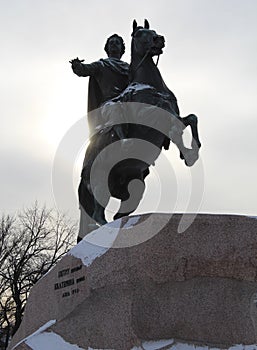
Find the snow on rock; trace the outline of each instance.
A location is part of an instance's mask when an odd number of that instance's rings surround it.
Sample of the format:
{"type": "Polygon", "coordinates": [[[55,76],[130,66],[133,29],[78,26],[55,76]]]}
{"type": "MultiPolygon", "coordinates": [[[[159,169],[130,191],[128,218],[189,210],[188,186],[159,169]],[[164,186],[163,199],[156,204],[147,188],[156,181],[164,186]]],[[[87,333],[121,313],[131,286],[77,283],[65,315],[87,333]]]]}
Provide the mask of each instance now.
{"type": "Polygon", "coordinates": [[[85,266],[90,266],[94,260],[98,257],[102,256],[113,244],[121,228],[124,229],[129,229],[136,225],[140,218],[140,216],[136,216],[134,217],[130,217],[123,227],[121,227],[122,221],[121,219],[116,220],[105,225],[100,227],[84,237],[84,239],[76,246],[69,251],[68,254],[81,259],[85,266]]]}
{"type": "Polygon", "coordinates": [[[168,347],[166,346],[170,345],[174,343],[174,340],[172,339],[168,339],[170,340],[166,340],[152,341],[144,342],[142,345],[144,350],[155,350],[162,349],[164,347],[168,347]]]}
{"type": "MultiPolygon", "coordinates": [[[[75,344],[71,344],[67,342],[59,335],[53,332],[46,332],[44,331],[57,322],[54,320],[50,320],[41,327],[35,332],[29,336],[18,343],[12,350],[18,347],[20,344],[25,342],[32,350],[44,350],[48,349],[61,350],[111,350],[109,349],[95,349],[90,347],[87,349],[82,348],[75,344]]],[[[169,350],[257,350],[257,344],[253,345],[248,345],[238,344],[228,348],[220,348],[205,346],[196,345],[184,343],[180,343],[171,338],[167,340],[149,341],[144,341],[140,347],[135,346],[130,350],[160,350],[164,349],[169,350]]]]}
{"type": "Polygon", "coordinates": [[[257,219],[257,216],[247,216],[254,219],[257,219]]]}
{"type": "Polygon", "coordinates": [[[71,255],[77,258],[81,259],[82,263],[86,266],[90,266],[95,259],[100,256],[104,254],[108,249],[108,248],[96,246],[84,240],[83,240],[75,247],[71,249],[68,253],[68,255],[71,255]]]}
{"type": "Polygon", "coordinates": [[[239,345],[235,345],[229,348],[228,350],[257,350],[257,344],[253,345],[245,345],[241,344],[239,345]]]}
{"type": "MultiPolygon", "coordinates": [[[[45,349],[53,350],[51,349],[58,350],[113,350],[111,349],[96,349],[89,347],[86,349],[82,348],[75,344],[71,344],[66,341],[59,335],[53,332],[45,332],[43,331],[56,322],[55,320],[51,320],[41,327],[34,333],[16,345],[14,349],[20,344],[25,341],[26,344],[33,350],[47,350],[45,349]]],[[[257,350],[257,345],[244,345],[240,344],[227,348],[220,348],[205,346],[196,345],[184,343],[180,343],[172,339],[167,340],[147,341],[142,343],[142,345],[133,347],[131,350],[184,350],[257,350]]]]}
{"type": "Polygon", "coordinates": [[[36,350],[47,350],[45,349],[53,350],[51,349],[58,350],[84,350],[76,345],[66,342],[62,337],[57,334],[53,332],[42,332],[44,333],[37,334],[29,337],[25,342],[31,349],[36,350]]]}
{"type": "Polygon", "coordinates": [[[68,254],[78,258],[82,260],[83,264],[86,266],[90,266],[94,260],[98,257],[102,256],[112,245],[116,238],[119,232],[121,225],[121,219],[112,222],[107,224],[98,228],[98,229],[93,231],[89,234],[85,236],[83,240],[68,252],[68,254]]]}
{"type": "Polygon", "coordinates": [[[136,225],[140,218],[140,216],[136,216],[134,217],[129,217],[128,221],[125,224],[122,228],[122,229],[127,228],[125,229],[130,228],[131,228],[136,225]]]}
{"type": "Polygon", "coordinates": [[[122,221],[122,219],[119,219],[112,222],[108,223],[103,226],[99,227],[98,229],[93,231],[89,234],[84,237],[83,241],[89,242],[89,243],[100,246],[106,248],[110,248],[115,240],[116,239],[121,227],[122,221]]]}
{"type": "Polygon", "coordinates": [[[56,320],[51,320],[47,322],[36,331],[24,339],[22,340],[18,343],[17,343],[13,349],[15,349],[20,344],[25,341],[31,337],[35,336],[39,334],[44,331],[51,326],[56,323],[56,320]]]}
{"type": "MultiPolygon", "coordinates": [[[[171,348],[167,348],[167,350],[221,350],[217,348],[210,348],[207,346],[197,346],[190,344],[180,343],[176,343],[178,344],[174,344],[171,348]]],[[[225,350],[224,348],[223,350],[225,350]]]]}

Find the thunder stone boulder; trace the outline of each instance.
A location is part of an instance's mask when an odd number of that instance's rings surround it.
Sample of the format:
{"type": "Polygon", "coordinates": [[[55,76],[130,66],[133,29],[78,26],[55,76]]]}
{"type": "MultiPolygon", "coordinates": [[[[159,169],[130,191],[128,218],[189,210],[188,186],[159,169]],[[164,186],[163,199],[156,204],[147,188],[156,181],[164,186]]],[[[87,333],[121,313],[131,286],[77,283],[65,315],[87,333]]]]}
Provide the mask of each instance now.
{"type": "Polygon", "coordinates": [[[60,349],[189,349],[191,344],[220,348],[227,349],[235,344],[244,344],[249,345],[257,343],[257,219],[248,217],[227,215],[197,215],[194,220],[193,215],[147,214],[135,217],[127,217],[106,225],[91,233],[75,247],[46,275],[32,288],[21,326],[13,338],[9,349],[39,349],[35,346],[44,338],[50,345],[44,348],[60,349]],[[155,340],[155,348],[146,346],[155,340]]]}

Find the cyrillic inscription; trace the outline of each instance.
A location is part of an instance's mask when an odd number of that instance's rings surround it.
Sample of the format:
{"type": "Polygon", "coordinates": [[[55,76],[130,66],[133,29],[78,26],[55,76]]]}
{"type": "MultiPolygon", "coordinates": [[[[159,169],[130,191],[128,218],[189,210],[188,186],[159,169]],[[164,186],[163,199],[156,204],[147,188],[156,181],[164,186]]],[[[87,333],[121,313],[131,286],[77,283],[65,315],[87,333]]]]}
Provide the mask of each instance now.
{"type": "Polygon", "coordinates": [[[70,297],[79,293],[79,288],[75,288],[77,287],[73,285],[75,285],[84,281],[85,281],[85,276],[81,276],[76,278],[76,272],[80,271],[82,268],[82,264],[71,268],[67,268],[63,269],[58,272],[58,278],[61,278],[66,277],[65,281],[60,281],[54,284],[54,290],[58,290],[69,287],[74,286],[73,289],[69,288],[68,289],[68,290],[62,292],[62,298],[70,297]],[[67,275],[75,274],[74,278],[67,279],[67,275]]]}
{"type": "Polygon", "coordinates": [[[59,278],[65,276],[69,274],[70,270],[70,268],[66,268],[68,269],[64,269],[58,272],[58,276],[59,278]]]}
{"type": "Polygon", "coordinates": [[[54,288],[55,290],[67,287],[73,285],[74,285],[74,279],[75,278],[71,279],[58,283],[55,283],[54,288]]]}
{"type": "Polygon", "coordinates": [[[79,283],[85,280],[85,276],[83,276],[79,278],[76,280],[76,283],[79,283]]]}

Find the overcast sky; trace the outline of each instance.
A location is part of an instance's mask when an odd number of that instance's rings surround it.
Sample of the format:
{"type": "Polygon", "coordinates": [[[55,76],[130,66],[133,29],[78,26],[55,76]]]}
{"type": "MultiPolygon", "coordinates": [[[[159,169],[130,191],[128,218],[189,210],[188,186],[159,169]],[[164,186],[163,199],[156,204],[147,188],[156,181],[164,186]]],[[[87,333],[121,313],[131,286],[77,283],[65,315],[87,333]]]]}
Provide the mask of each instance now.
{"type": "Polygon", "coordinates": [[[78,217],[76,193],[84,147],[83,126],[86,130],[87,78],[79,78],[73,74],[68,61],[78,56],[89,63],[105,56],[103,47],[107,37],[115,32],[123,36],[126,46],[126,53],[122,59],[130,62],[130,37],[132,22],[135,17],[140,24],[147,17],[152,28],[166,37],[166,46],[159,62],[159,68],[166,83],[177,97],[182,116],[192,113],[198,114],[200,135],[202,143],[201,158],[191,171],[185,167],[179,157],[177,150],[173,147],[162,155],[147,183],[146,196],[138,211],[177,211],[196,210],[202,212],[257,215],[257,164],[256,160],[257,142],[257,0],[149,0],[137,1],[37,0],[18,0],[8,1],[0,0],[1,58],[0,103],[1,115],[0,142],[1,170],[0,175],[1,185],[0,212],[9,213],[31,204],[35,200],[68,212],[74,217],[78,217]],[[52,171],[57,162],[61,164],[56,173],[61,178],[58,185],[52,178],[52,171]],[[70,150],[65,158],[63,154],[53,163],[59,146],[70,150]],[[192,189],[196,197],[194,205],[188,208],[192,189]],[[77,161],[71,165],[70,159],[75,157],[77,161]]]}

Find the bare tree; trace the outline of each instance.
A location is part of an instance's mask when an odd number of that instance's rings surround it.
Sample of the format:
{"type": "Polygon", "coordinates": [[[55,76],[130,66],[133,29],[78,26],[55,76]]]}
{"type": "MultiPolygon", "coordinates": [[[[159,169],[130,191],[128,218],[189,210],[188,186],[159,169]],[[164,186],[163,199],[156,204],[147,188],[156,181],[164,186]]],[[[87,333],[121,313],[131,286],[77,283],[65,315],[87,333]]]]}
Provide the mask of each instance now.
{"type": "Polygon", "coordinates": [[[0,241],[0,262],[1,266],[0,277],[0,324],[2,335],[0,333],[0,338],[4,339],[4,344],[2,344],[2,349],[6,349],[10,338],[17,330],[21,322],[26,302],[31,288],[44,274],[48,272],[67,251],[75,244],[76,238],[76,226],[64,215],[51,210],[46,209],[46,207],[40,208],[36,202],[32,207],[24,210],[15,217],[6,216],[2,216],[1,222],[0,241]]]}
{"type": "MultiPolygon", "coordinates": [[[[0,349],[6,349],[7,347],[11,329],[11,323],[8,315],[11,314],[10,297],[8,294],[8,287],[5,281],[0,273],[0,349]]],[[[15,220],[9,216],[5,216],[3,215],[1,219],[0,238],[0,259],[1,273],[5,270],[8,262],[8,259],[11,255],[13,250],[12,239],[12,233],[14,228],[14,224],[15,220]]]]}

